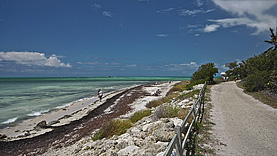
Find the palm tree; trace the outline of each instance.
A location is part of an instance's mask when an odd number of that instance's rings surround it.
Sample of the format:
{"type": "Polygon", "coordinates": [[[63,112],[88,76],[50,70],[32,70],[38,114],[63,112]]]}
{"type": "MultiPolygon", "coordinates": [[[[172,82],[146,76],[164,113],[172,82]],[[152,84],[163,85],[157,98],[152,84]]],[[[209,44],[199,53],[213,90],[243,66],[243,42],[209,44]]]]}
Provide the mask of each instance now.
{"type": "Polygon", "coordinates": [[[277,36],[276,38],[277,34],[277,26],[276,29],[276,33],[275,35],[272,28],[269,28],[271,33],[270,38],[271,36],[271,40],[267,41],[269,40],[266,40],[264,41],[273,45],[270,49],[272,49],[274,46],[274,49],[277,49],[277,36]]]}

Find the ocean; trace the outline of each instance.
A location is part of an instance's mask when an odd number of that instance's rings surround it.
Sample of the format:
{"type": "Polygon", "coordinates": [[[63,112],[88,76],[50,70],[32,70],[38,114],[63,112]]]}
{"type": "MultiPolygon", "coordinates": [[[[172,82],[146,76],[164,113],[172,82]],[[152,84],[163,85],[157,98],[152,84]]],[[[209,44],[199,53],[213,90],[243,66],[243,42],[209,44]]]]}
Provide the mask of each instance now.
{"type": "Polygon", "coordinates": [[[11,77],[7,78],[0,78],[0,128],[16,125],[24,120],[30,119],[55,110],[63,108],[77,101],[96,96],[98,89],[102,89],[104,93],[121,89],[140,84],[158,82],[190,80],[190,77],[72,77],[60,77],[56,78],[50,77],[36,77],[26,78],[28,77],[18,78],[11,77]]]}

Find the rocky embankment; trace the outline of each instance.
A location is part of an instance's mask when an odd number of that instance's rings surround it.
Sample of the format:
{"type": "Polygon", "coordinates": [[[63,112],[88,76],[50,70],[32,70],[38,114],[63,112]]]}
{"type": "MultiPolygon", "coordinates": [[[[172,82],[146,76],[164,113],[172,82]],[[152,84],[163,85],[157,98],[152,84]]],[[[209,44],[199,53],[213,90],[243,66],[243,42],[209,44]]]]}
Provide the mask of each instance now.
{"type": "MultiPolygon", "coordinates": [[[[93,133],[90,137],[86,137],[81,140],[73,145],[66,147],[58,149],[49,149],[48,152],[44,153],[43,156],[64,155],[69,155],[96,156],[94,155],[103,156],[146,156],[159,156],[163,154],[174,135],[174,127],[181,124],[183,120],[176,117],[172,118],[160,118],[159,115],[162,111],[165,111],[165,108],[169,106],[173,108],[182,108],[189,109],[199,96],[195,93],[193,96],[185,99],[179,100],[174,99],[155,108],[152,108],[152,115],[145,117],[137,122],[125,133],[119,136],[115,135],[108,139],[105,138],[100,140],[94,141],[92,140],[93,133]]],[[[194,90],[201,89],[202,85],[194,86],[194,90]]],[[[192,91],[183,91],[180,95],[188,93],[192,91]]]]}

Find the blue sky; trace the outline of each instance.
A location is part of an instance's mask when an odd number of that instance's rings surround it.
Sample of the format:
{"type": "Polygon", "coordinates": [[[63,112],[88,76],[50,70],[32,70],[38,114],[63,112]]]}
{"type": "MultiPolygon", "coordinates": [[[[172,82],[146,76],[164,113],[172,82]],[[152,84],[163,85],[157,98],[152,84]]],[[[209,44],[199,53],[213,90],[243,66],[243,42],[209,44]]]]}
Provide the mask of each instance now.
{"type": "Polygon", "coordinates": [[[0,0],[0,76],[191,76],[202,63],[214,62],[221,72],[226,70],[224,64],[230,62],[244,60],[265,51],[271,46],[263,41],[270,39],[269,27],[275,28],[277,24],[277,0],[271,0],[141,0],[0,0]]]}

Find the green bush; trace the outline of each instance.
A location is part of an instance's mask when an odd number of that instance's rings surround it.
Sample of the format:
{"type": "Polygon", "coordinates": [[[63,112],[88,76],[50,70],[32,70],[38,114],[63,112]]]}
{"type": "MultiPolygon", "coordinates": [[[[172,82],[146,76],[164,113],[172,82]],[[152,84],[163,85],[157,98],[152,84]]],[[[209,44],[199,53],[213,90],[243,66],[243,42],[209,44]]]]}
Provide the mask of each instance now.
{"type": "Polygon", "coordinates": [[[192,97],[196,94],[199,95],[200,91],[201,90],[194,90],[188,93],[184,94],[183,94],[176,98],[181,100],[192,97]]]}
{"type": "Polygon", "coordinates": [[[203,84],[204,84],[206,80],[205,79],[202,79],[193,81],[188,85],[186,87],[187,90],[192,90],[194,85],[203,84]]]}
{"type": "Polygon", "coordinates": [[[188,113],[189,112],[188,109],[183,109],[178,107],[170,106],[164,106],[164,105],[160,107],[155,111],[154,116],[156,116],[158,118],[170,118],[177,117],[181,119],[184,119],[188,113]]]}
{"type": "Polygon", "coordinates": [[[129,120],[133,123],[135,123],[140,120],[144,117],[148,116],[152,114],[151,111],[152,110],[141,110],[143,111],[139,111],[135,113],[131,116],[129,120]]]}
{"type": "Polygon", "coordinates": [[[191,84],[190,83],[190,81],[183,81],[181,82],[176,84],[172,87],[168,93],[168,95],[173,93],[174,92],[179,91],[177,92],[181,92],[185,90],[186,90],[187,85],[191,84]]]}
{"type": "Polygon", "coordinates": [[[267,84],[269,80],[270,74],[269,75],[268,71],[257,71],[253,74],[251,74],[246,77],[243,81],[243,87],[245,87],[245,90],[249,92],[253,92],[265,89],[266,85],[264,84],[267,84]]]}
{"type": "Polygon", "coordinates": [[[123,120],[117,119],[115,120],[113,120],[107,123],[103,126],[101,128],[92,138],[94,140],[96,140],[104,138],[109,138],[113,136],[114,135],[118,135],[118,136],[126,132],[132,125],[131,121],[127,120],[123,120]]]}
{"type": "Polygon", "coordinates": [[[145,107],[149,108],[156,107],[168,102],[169,102],[174,98],[178,96],[178,94],[172,94],[170,95],[169,95],[163,98],[156,100],[151,101],[145,105],[147,106],[145,107]]]}

